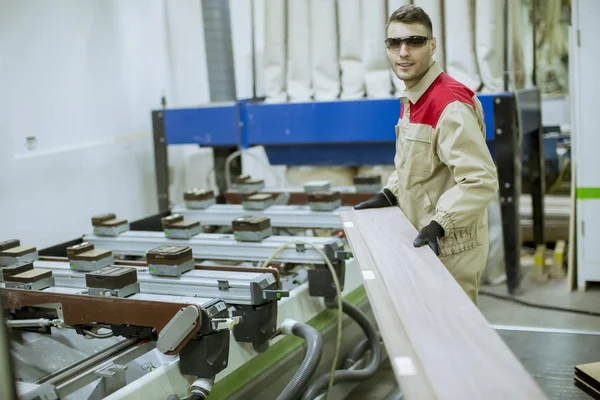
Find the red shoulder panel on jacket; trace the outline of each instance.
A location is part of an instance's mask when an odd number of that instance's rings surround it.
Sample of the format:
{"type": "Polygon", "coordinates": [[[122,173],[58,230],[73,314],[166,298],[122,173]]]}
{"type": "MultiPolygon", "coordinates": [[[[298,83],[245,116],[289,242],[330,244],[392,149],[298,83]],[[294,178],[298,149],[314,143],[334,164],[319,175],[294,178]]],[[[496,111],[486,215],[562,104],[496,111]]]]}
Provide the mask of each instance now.
{"type": "Polygon", "coordinates": [[[474,92],[467,87],[444,72],[437,78],[417,102],[416,104],[411,104],[410,119],[410,123],[425,124],[435,128],[443,111],[447,105],[458,100],[475,108],[475,104],[473,100],[474,92]]]}

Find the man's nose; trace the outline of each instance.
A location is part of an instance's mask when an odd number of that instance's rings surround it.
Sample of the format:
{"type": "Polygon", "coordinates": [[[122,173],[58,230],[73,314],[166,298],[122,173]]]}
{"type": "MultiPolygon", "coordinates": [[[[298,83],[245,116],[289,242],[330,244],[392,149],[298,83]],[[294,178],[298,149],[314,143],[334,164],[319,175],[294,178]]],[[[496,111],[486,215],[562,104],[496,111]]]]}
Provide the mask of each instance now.
{"type": "Polygon", "coordinates": [[[407,45],[404,43],[402,43],[399,50],[398,55],[401,57],[405,57],[409,56],[409,53],[407,45]]]}

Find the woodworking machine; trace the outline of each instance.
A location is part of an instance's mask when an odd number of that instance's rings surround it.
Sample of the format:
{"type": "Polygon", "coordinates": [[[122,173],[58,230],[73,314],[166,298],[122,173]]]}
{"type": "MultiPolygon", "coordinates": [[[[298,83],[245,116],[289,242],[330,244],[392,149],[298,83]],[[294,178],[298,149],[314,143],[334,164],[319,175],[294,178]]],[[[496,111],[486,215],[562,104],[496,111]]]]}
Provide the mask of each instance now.
{"type": "MultiPolygon", "coordinates": [[[[340,281],[344,281],[345,262],[352,255],[344,249],[344,241],[335,237],[302,237],[302,241],[289,245],[296,237],[286,236],[269,236],[271,227],[269,218],[242,217],[232,221],[234,232],[230,234],[219,234],[199,233],[184,240],[185,234],[174,234],[175,227],[171,226],[170,235],[166,230],[162,232],[146,231],[124,231],[117,235],[110,234],[103,236],[96,234],[84,235],[82,240],[98,247],[111,250],[115,255],[144,257],[149,249],[167,245],[177,245],[190,247],[195,260],[248,261],[258,263],[265,262],[274,252],[279,251],[272,259],[272,263],[289,263],[316,266],[308,270],[310,294],[314,296],[332,297],[336,295],[330,271],[325,267],[325,261],[319,251],[323,253],[333,265],[340,281]]],[[[176,218],[185,230],[189,224],[180,216],[176,214],[166,218],[176,218]]]]}
{"type": "MultiPolygon", "coordinates": [[[[67,247],[63,257],[40,256],[35,247],[22,248],[18,239],[0,243],[0,256],[6,256],[0,267],[0,292],[9,327],[16,340],[13,351],[18,360],[19,393],[24,398],[89,398],[91,392],[98,396],[118,399],[135,398],[166,398],[169,394],[188,395],[191,387],[209,394],[212,386],[269,349],[277,340],[277,328],[286,317],[306,322],[325,311],[321,297],[332,298],[336,295],[331,274],[322,255],[333,265],[344,296],[362,285],[357,265],[338,237],[272,236],[271,218],[245,212],[231,219],[232,234],[199,233],[202,223],[175,213],[160,219],[163,232],[130,230],[130,223],[110,213],[92,217],[93,234],[83,236],[80,241],[67,247]],[[65,349],[80,361],[57,363],[64,351],[64,343],[70,343],[65,349]],[[43,343],[47,359],[32,356],[36,343],[43,343]],[[251,263],[251,267],[214,265],[215,261],[251,263]],[[279,268],[259,268],[268,260],[279,268]]],[[[204,191],[190,191],[187,199],[200,209],[216,207],[204,191]]],[[[270,369],[280,369],[285,356],[269,363],[270,369]]],[[[286,369],[295,370],[299,365],[286,360],[286,369]]]]}
{"type": "MultiPolygon", "coordinates": [[[[171,211],[173,215],[182,216],[193,222],[200,222],[206,226],[230,226],[233,220],[250,214],[254,217],[267,217],[273,227],[282,228],[308,228],[341,229],[340,212],[350,210],[349,206],[342,206],[344,193],[337,190],[331,190],[331,183],[327,181],[312,181],[306,183],[302,192],[295,191],[296,195],[304,195],[306,204],[282,205],[279,199],[284,198],[285,192],[240,193],[240,204],[216,204],[215,196],[212,191],[194,189],[184,192],[184,204],[174,207],[171,211]]],[[[374,189],[377,183],[369,185],[375,179],[379,180],[379,177],[367,177],[356,177],[361,185],[351,189],[356,193],[359,188],[374,189]]],[[[283,199],[286,203],[290,199],[283,199]]]]}
{"type": "MultiPolygon", "coordinates": [[[[313,181],[307,182],[301,187],[265,187],[263,180],[253,186],[249,186],[242,184],[245,182],[257,182],[246,176],[239,177],[234,186],[224,193],[224,197],[229,204],[243,204],[248,194],[268,194],[274,196],[278,196],[282,194],[288,194],[289,198],[286,204],[295,205],[307,205],[315,202],[309,195],[319,192],[339,193],[339,199],[331,199],[335,202],[339,201],[342,206],[353,206],[361,202],[366,200],[383,188],[380,175],[361,175],[354,177],[354,186],[332,186],[330,181],[313,181]]],[[[333,206],[329,206],[326,210],[331,210],[333,206]]]]}
{"type": "MultiPolygon", "coordinates": [[[[186,296],[178,293],[167,295],[141,292],[136,268],[125,266],[107,266],[91,272],[72,272],[67,262],[62,267],[66,272],[81,274],[72,280],[79,282],[71,287],[55,285],[56,281],[61,282],[64,278],[55,279],[54,272],[47,263],[40,265],[36,262],[28,265],[23,272],[15,271],[15,275],[3,274],[4,281],[0,293],[3,308],[8,316],[7,325],[15,331],[37,332],[41,334],[50,334],[55,329],[72,329],[80,334],[100,339],[118,336],[133,340],[132,344],[141,341],[153,341],[159,351],[166,355],[179,355],[180,374],[192,376],[201,381],[211,380],[228,365],[230,338],[229,332],[242,318],[231,315],[227,304],[223,299],[199,296],[186,296]],[[44,285],[34,286],[35,282],[46,281],[44,285]],[[104,328],[109,333],[101,333],[104,328]]],[[[70,376],[49,386],[44,398],[61,398],[78,391],[90,383],[87,379],[76,380],[77,376],[70,376]]],[[[39,394],[39,387],[35,386],[29,390],[21,388],[21,395],[27,398],[31,390],[39,394]]],[[[109,377],[119,372],[114,369],[105,371],[109,377]]],[[[146,346],[147,352],[153,348],[146,346]]],[[[111,385],[105,385],[105,391],[111,385]]],[[[55,360],[48,360],[50,365],[55,360]]],[[[119,388],[112,386],[113,391],[119,388]]]]}
{"type": "MultiPolygon", "coordinates": [[[[350,210],[350,207],[343,206],[331,211],[314,211],[307,205],[273,205],[262,210],[253,210],[252,215],[256,217],[262,216],[267,217],[271,220],[271,226],[278,228],[309,228],[332,229],[342,229],[342,222],[340,218],[340,212],[350,210]]],[[[181,215],[190,220],[202,221],[203,224],[209,226],[227,226],[231,225],[231,221],[249,213],[242,205],[234,204],[216,204],[204,209],[191,209],[183,205],[175,206],[172,210],[173,213],[181,215]]]]}

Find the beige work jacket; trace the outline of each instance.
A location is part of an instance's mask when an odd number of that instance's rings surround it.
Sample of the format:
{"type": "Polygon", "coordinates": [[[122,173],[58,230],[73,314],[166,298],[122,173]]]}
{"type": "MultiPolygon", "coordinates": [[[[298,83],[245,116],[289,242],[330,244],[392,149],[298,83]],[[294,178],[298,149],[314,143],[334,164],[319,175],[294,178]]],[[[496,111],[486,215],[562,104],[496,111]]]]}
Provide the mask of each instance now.
{"type": "Polygon", "coordinates": [[[400,208],[418,231],[434,220],[440,224],[446,232],[440,243],[442,257],[474,248],[482,244],[482,230],[487,231],[487,206],[498,190],[497,171],[485,140],[485,128],[481,103],[471,90],[442,71],[436,61],[424,77],[415,85],[401,95],[401,114],[396,129],[396,142],[395,169],[385,186],[396,196],[400,208]]]}

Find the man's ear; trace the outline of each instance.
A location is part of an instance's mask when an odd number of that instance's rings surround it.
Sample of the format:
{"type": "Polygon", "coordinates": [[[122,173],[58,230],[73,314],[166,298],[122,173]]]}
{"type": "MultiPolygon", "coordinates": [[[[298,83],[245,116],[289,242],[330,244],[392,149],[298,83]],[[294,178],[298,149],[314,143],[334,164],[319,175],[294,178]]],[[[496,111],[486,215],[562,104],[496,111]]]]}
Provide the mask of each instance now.
{"type": "Polygon", "coordinates": [[[436,44],[436,39],[434,36],[431,40],[431,56],[434,56],[436,51],[437,43],[436,44]]]}

